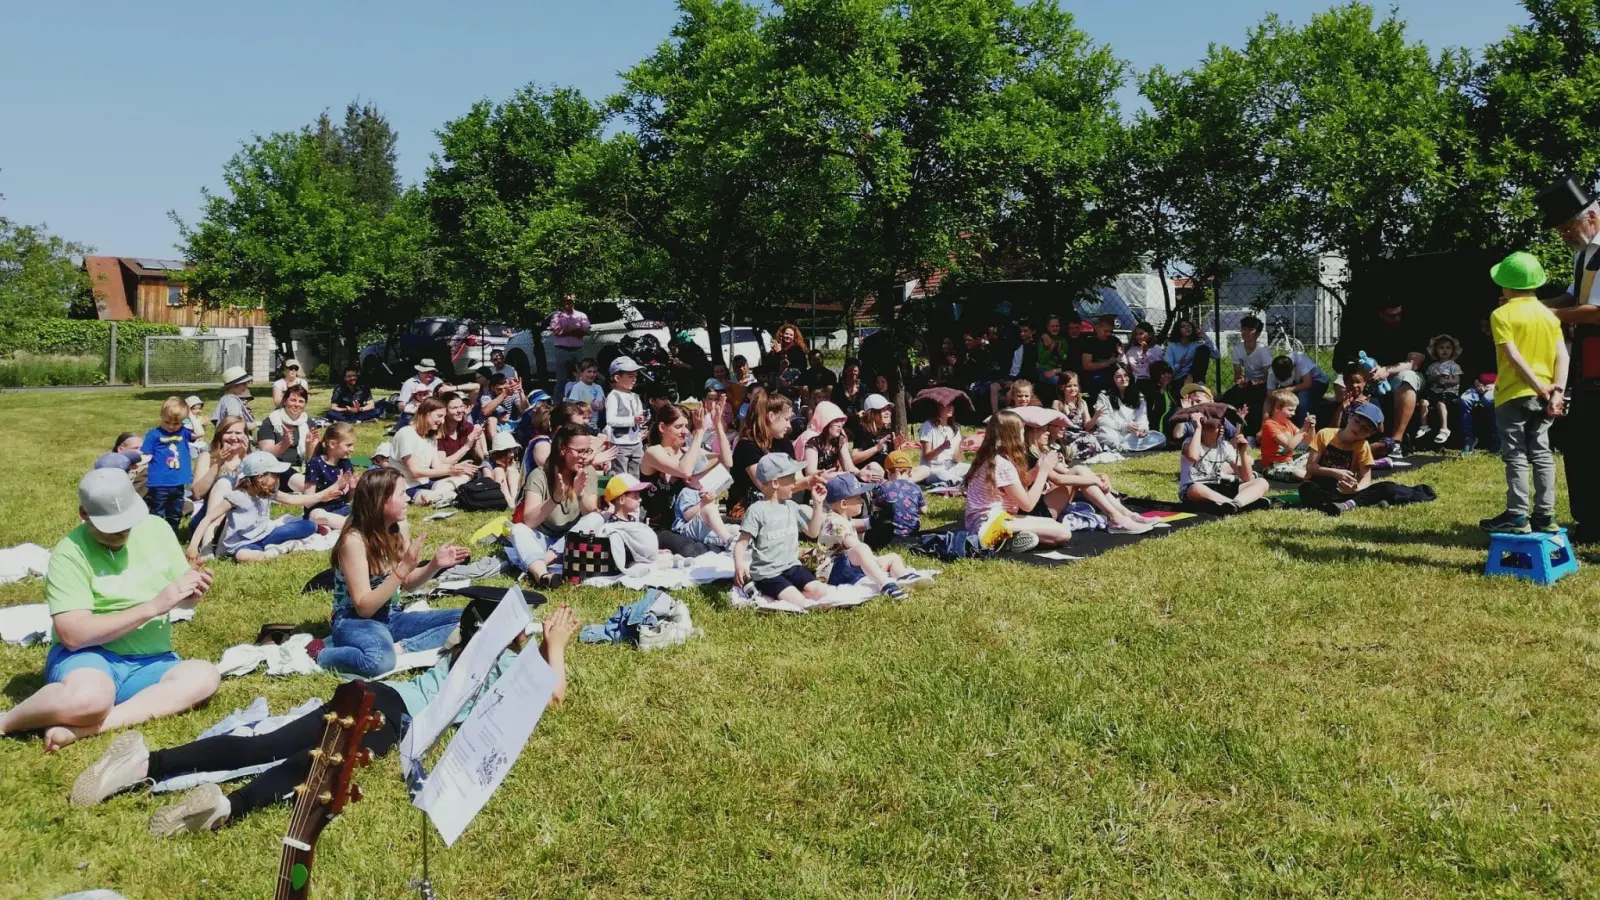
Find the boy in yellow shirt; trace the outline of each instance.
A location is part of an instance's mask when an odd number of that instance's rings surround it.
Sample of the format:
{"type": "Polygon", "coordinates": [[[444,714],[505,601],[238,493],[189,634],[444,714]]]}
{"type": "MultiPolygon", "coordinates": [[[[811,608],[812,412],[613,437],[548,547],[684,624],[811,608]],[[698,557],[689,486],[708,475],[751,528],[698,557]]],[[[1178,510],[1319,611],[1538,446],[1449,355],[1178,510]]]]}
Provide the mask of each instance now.
{"type": "Polygon", "coordinates": [[[1479,522],[1483,530],[1499,533],[1558,532],[1555,516],[1555,466],[1548,435],[1552,418],[1564,414],[1569,359],[1558,319],[1534,294],[1547,280],[1540,262],[1528,252],[1515,252],[1491,269],[1491,277],[1502,289],[1503,303],[1490,317],[1491,335],[1495,344],[1498,370],[1495,398],[1495,413],[1506,471],[1507,493],[1505,513],[1479,522]],[[1530,471],[1533,491],[1531,520],[1529,491],[1530,471]]]}

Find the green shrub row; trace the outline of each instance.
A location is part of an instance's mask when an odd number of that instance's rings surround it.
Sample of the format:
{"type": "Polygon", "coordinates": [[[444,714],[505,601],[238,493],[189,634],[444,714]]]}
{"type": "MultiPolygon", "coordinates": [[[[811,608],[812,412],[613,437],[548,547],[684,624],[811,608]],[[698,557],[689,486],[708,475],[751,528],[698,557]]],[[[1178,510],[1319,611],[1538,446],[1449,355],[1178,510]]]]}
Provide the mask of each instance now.
{"type": "MultiPolygon", "coordinates": [[[[0,330],[0,358],[11,358],[19,352],[71,356],[99,355],[103,360],[108,350],[111,323],[106,321],[51,318],[4,322],[0,330]]],[[[181,333],[177,325],[132,321],[117,322],[119,369],[123,369],[122,360],[142,357],[145,337],[152,335],[175,335],[181,333]]]]}
{"type": "Polygon", "coordinates": [[[101,355],[66,356],[19,353],[10,358],[0,360],[0,388],[99,385],[107,384],[106,361],[101,355]]]}

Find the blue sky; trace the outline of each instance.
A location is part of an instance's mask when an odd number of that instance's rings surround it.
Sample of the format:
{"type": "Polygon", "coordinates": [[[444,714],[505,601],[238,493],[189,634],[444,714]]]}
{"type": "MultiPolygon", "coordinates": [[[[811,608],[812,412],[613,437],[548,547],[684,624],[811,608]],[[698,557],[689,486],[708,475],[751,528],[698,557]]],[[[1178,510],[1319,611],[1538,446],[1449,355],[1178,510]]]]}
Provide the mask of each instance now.
{"type": "MultiPolygon", "coordinates": [[[[573,85],[594,98],[618,88],[618,75],[666,38],[677,13],[671,0],[539,0],[448,4],[396,0],[380,3],[277,1],[267,3],[0,1],[0,196],[0,216],[38,224],[111,255],[174,256],[177,231],[166,211],[194,219],[203,186],[218,187],[222,163],[252,134],[299,128],[325,108],[339,112],[352,98],[375,100],[399,133],[400,172],[407,181],[419,180],[437,143],[433,131],[480,98],[501,99],[526,83],[573,85]]],[[[1247,29],[1270,10],[1298,23],[1330,5],[1331,0],[1063,0],[1086,32],[1141,70],[1157,64],[1180,69],[1195,63],[1210,43],[1241,44],[1247,29]]],[[[1413,36],[1433,46],[1481,47],[1526,18],[1515,0],[1396,0],[1413,36]]]]}

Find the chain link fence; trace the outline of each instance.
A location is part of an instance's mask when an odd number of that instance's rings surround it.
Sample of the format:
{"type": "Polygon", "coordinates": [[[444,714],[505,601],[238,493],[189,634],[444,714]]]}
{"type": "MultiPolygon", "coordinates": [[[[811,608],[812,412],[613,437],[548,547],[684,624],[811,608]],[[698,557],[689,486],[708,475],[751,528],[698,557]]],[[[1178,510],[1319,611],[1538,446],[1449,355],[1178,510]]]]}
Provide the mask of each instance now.
{"type": "Polygon", "coordinates": [[[146,336],[143,373],[145,386],[215,385],[221,381],[222,372],[229,367],[246,365],[246,340],[242,337],[198,336],[146,336]]]}

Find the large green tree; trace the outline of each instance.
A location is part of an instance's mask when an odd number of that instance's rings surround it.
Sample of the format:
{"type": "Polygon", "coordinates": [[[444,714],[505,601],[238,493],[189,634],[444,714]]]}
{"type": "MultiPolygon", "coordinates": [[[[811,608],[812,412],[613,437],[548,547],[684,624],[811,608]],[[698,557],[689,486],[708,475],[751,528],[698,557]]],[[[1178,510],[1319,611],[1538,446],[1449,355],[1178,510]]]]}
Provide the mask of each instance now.
{"type": "Polygon", "coordinates": [[[600,165],[602,112],[574,89],[525,87],[503,103],[477,102],[465,116],[448,121],[438,134],[442,147],[427,172],[424,188],[442,267],[461,311],[527,326],[535,325],[569,293],[583,299],[611,296],[628,255],[626,237],[609,217],[596,215],[579,191],[600,165]]]}
{"type": "Polygon", "coordinates": [[[254,138],[224,165],[224,191],[204,192],[201,219],[192,226],[177,218],[186,258],[194,265],[187,276],[191,295],[206,304],[264,305],[279,343],[286,346],[293,328],[333,332],[339,339],[346,360],[353,360],[363,333],[374,329],[393,330],[427,305],[438,285],[426,252],[431,245],[421,202],[399,191],[394,169],[394,134],[374,108],[352,106],[342,127],[323,117],[315,127],[254,138]]]}
{"type": "Polygon", "coordinates": [[[73,314],[93,318],[94,303],[88,278],[79,262],[89,248],[66,240],[42,226],[23,225],[0,215],[0,329],[18,321],[40,318],[63,318],[73,314]]]}

